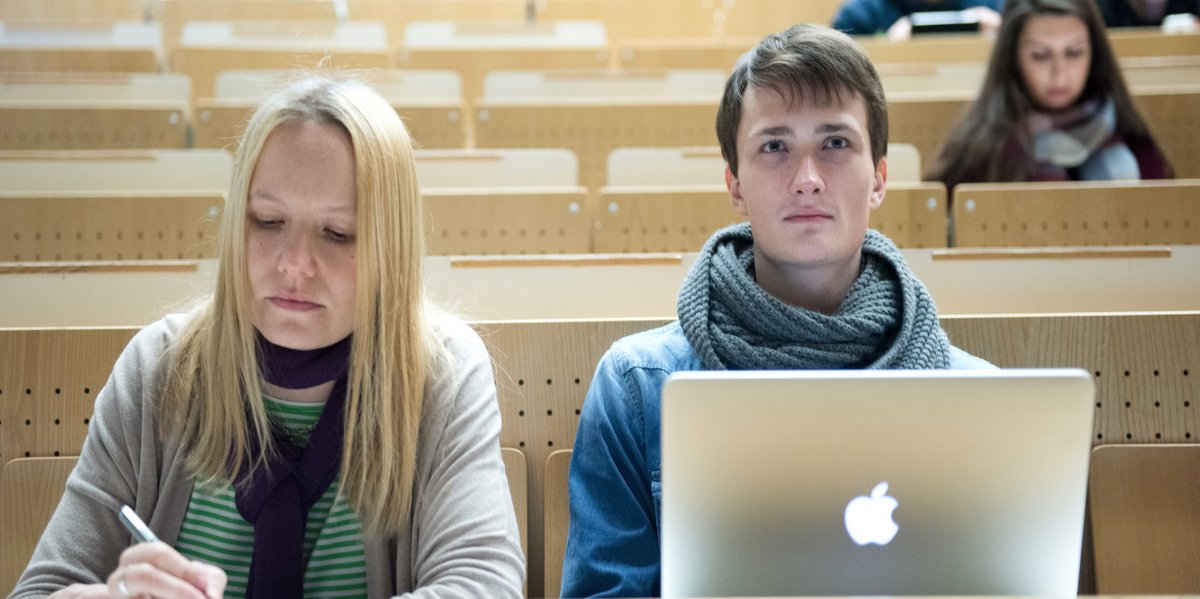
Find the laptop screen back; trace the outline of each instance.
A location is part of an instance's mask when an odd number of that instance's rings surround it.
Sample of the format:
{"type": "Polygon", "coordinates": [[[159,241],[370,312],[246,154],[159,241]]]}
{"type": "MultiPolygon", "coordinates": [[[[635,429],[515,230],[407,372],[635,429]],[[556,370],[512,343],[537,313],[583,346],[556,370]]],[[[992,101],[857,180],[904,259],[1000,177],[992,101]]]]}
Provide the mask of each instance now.
{"type": "Polygon", "coordinates": [[[1095,386],[1089,374],[1080,370],[1004,370],[1000,371],[803,371],[678,373],[665,384],[663,402],[662,590],[664,596],[895,595],[1077,595],[1095,386]]]}

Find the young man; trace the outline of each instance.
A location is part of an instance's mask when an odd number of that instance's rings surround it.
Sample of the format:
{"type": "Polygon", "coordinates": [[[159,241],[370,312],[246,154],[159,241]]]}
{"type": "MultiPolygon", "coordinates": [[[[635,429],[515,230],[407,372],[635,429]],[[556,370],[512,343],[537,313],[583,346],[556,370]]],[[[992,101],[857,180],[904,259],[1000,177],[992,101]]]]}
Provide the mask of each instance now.
{"type": "Polygon", "coordinates": [[[868,228],[869,213],[883,201],[887,175],[887,106],[878,76],[862,49],[845,35],[820,26],[800,25],[764,39],[740,60],[729,80],[717,116],[717,133],[727,165],[726,180],[732,205],[750,221],[718,231],[706,244],[679,292],[678,322],[617,341],[601,360],[583,408],[570,471],[571,522],[563,571],[563,596],[654,596],[660,593],[660,392],[672,372],[703,369],[986,368],[991,365],[951,346],[940,326],[932,299],[887,238],[868,228]]]}

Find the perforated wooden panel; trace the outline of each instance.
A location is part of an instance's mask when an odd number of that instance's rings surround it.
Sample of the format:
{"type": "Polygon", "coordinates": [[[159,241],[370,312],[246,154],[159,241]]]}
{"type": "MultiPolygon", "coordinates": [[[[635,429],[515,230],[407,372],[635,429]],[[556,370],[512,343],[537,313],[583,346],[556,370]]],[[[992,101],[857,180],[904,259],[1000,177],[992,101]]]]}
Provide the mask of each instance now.
{"type": "Polygon", "coordinates": [[[956,247],[988,247],[1188,244],[1200,244],[1200,180],[1125,184],[1119,183],[965,184],[956,187],[953,214],[956,247]]]}
{"type": "Polygon", "coordinates": [[[19,457],[38,457],[79,455],[96,395],[106,382],[118,355],[138,329],[131,328],[68,329],[0,329],[0,398],[0,464],[19,457]]]}
{"type": "Polygon", "coordinates": [[[946,247],[948,243],[948,223],[945,186],[940,183],[922,183],[916,184],[902,183],[887,186],[884,202],[880,207],[872,211],[869,225],[887,235],[900,248],[935,248],[946,247]]]}
{"type": "Polygon", "coordinates": [[[650,104],[632,103],[543,103],[526,105],[483,102],[477,110],[476,141],[479,147],[501,148],[510,147],[559,147],[573,150],[579,161],[580,184],[591,190],[599,190],[606,182],[607,157],[617,147],[673,147],[707,145],[712,143],[716,109],[716,101],[709,103],[650,104]]]}
{"type": "Polygon", "coordinates": [[[1116,443],[1200,443],[1200,347],[1200,312],[1036,316],[946,317],[941,320],[953,343],[1002,367],[1078,367],[1092,373],[1096,382],[1095,444],[1116,443]]]}
{"type": "MultiPolygon", "coordinates": [[[[463,108],[461,104],[443,103],[427,103],[423,105],[411,104],[396,108],[418,148],[427,149],[464,148],[465,136],[463,125],[463,108]]],[[[251,104],[233,105],[208,99],[200,99],[195,102],[193,137],[193,146],[199,148],[223,148],[231,152],[235,150],[239,138],[255,107],[251,104]]]]}
{"type": "MultiPolygon", "coordinates": [[[[529,597],[550,596],[543,588],[543,490],[547,484],[544,469],[549,455],[556,450],[572,448],[580,409],[600,357],[614,341],[627,335],[665,323],[660,320],[479,323],[475,325],[492,355],[502,415],[501,446],[516,447],[525,452],[530,468],[529,486],[530,492],[529,597]]],[[[547,567],[561,567],[558,562],[547,567]]]]}
{"type": "Polygon", "coordinates": [[[344,51],[329,53],[318,51],[289,51],[188,47],[179,47],[171,53],[170,62],[171,70],[189,75],[192,79],[192,101],[194,105],[200,98],[214,98],[216,75],[224,70],[265,69],[308,69],[317,70],[318,65],[324,69],[351,69],[394,68],[391,58],[386,52],[344,51]]]}
{"type": "Polygon", "coordinates": [[[19,72],[99,72],[130,73],[134,72],[151,73],[160,71],[159,59],[152,48],[102,48],[87,49],[65,48],[0,48],[0,71],[19,72]]]}
{"type": "Polygon", "coordinates": [[[31,261],[189,259],[211,258],[223,197],[212,193],[184,193],[174,194],[94,192],[69,194],[0,194],[0,259],[8,261],[31,261]]]}
{"type": "Polygon", "coordinates": [[[584,207],[585,193],[581,187],[566,188],[432,189],[423,191],[423,201],[426,212],[427,253],[431,255],[585,253],[590,251],[589,221],[584,207]]]}
{"type": "MultiPolygon", "coordinates": [[[[1002,367],[1080,367],[1094,374],[1096,385],[1095,443],[1196,443],[1200,423],[1200,312],[1185,313],[947,317],[942,321],[953,343],[1002,367]]],[[[561,567],[546,560],[544,500],[548,488],[547,461],[551,452],[572,447],[581,406],[599,358],[615,339],[665,323],[664,319],[537,322],[485,322],[474,325],[492,353],[502,417],[501,446],[522,450],[528,464],[530,596],[543,596],[546,569],[561,567]]],[[[93,400],[121,349],[135,329],[69,330],[0,330],[0,413],[0,462],[16,457],[75,453],[80,449],[93,400]]]]}
{"type": "Polygon", "coordinates": [[[0,107],[0,149],[9,150],[128,149],[164,149],[185,147],[187,130],[184,106],[132,107],[108,107],[80,105],[31,106],[6,104],[0,107]]]}
{"type": "Polygon", "coordinates": [[[718,228],[746,220],[731,206],[728,194],[724,187],[697,187],[687,188],[632,187],[608,188],[601,191],[596,209],[593,251],[600,253],[639,252],[697,252],[718,228]]]}

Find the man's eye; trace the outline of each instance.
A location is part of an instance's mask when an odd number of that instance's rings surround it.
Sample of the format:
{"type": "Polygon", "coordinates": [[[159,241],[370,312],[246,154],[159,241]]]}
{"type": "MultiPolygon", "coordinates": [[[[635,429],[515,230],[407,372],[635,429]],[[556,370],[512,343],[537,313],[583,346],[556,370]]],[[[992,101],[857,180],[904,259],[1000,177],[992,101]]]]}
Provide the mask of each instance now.
{"type": "Polygon", "coordinates": [[[839,149],[848,148],[850,144],[846,138],[840,137],[836,137],[828,139],[827,146],[835,149],[839,149]]]}
{"type": "Polygon", "coordinates": [[[782,151],[786,148],[783,142],[779,140],[770,140],[763,145],[762,150],[766,153],[773,153],[782,151]]]}

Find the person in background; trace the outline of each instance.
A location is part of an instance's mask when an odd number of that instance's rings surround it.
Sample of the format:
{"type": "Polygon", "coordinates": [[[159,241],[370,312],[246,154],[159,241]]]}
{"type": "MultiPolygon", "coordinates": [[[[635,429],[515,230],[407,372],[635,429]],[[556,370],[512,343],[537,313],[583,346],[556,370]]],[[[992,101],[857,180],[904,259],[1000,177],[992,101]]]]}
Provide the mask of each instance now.
{"type": "Polygon", "coordinates": [[[1103,16],[1105,24],[1109,27],[1162,27],[1165,31],[1173,33],[1194,33],[1200,30],[1200,0],[1095,0],[1103,16]]]}
{"type": "Polygon", "coordinates": [[[674,372],[699,370],[992,368],[988,363],[953,346],[940,325],[933,299],[908,267],[894,243],[868,227],[870,212],[883,203],[887,178],[887,103],[878,75],[860,45],[847,36],[819,25],[800,25],[767,37],[739,60],[727,82],[715,125],[726,166],[725,177],[732,206],[750,222],[718,230],[706,243],[681,287],[677,322],[618,340],[601,359],[582,408],[569,474],[570,522],[563,569],[562,596],[648,597],[660,594],[660,516],[661,486],[660,407],[663,383],[674,372]]]}
{"type": "Polygon", "coordinates": [[[169,316],[140,330],[119,358],[99,396],[78,465],[12,597],[277,597],[522,596],[524,559],[499,447],[500,420],[490,359],[474,330],[428,303],[422,288],[423,229],[411,138],[393,108],[366,84],[311,75],[268,97],[252,116],[242,136],[218,239],[218,270],[215,294],[189,314],[169,316]],[[161,540],[133,545],[116,517],[121,504],[130,505],[161,540]]]}
{"type": "Polygon", "coordinates": [[[961,121],[953,128],[924,179],[942,181],[950,189],[962,182],[1016,182],[1027,181],[1156,179],[1173,177],[1173,171],[1132,102],[1094,0],[1008,0],[981,90],[961,121]]]}
{"type": "Polygon", "coordinates": [[[910,17],[914,12],[944,11],[968,11],[979,23],[980,32],[989,35],[996,31],[1000,23],[999,11],[1005,0],[845,0],[834,17],[832,28],[851,35],[872,35],[885,33],[890,40],[901,41],[909,39],[912,35],[912,24],[910,17]]]}

